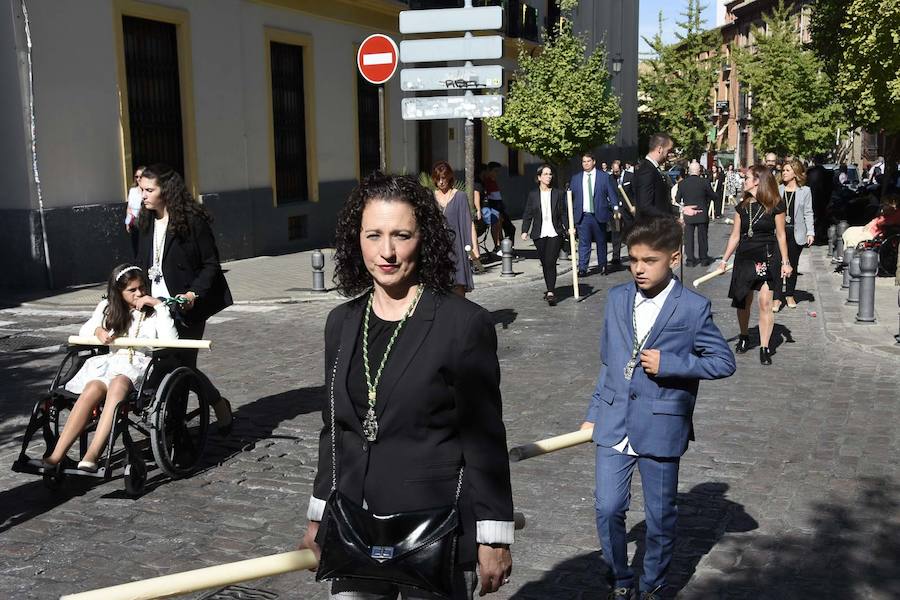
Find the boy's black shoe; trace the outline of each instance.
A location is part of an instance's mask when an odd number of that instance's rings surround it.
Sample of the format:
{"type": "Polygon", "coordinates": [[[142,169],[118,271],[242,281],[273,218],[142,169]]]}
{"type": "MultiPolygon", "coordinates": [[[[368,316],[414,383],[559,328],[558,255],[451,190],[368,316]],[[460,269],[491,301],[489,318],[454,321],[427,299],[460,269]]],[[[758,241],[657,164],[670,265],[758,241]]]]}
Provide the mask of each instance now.
{"type": "Polygon", "coordinates": [[[739,335],[739,340],[735,347],[735,352],[739,354],[745,353],[749,350],[750,340],[749,335],[739,335]]]}
{"type": "Polygon", "coordinates": [[[632,600],[634,590],[630,587],[621,587],[619,588],[614,588],[608,593],[607,600],[632,600]]]}

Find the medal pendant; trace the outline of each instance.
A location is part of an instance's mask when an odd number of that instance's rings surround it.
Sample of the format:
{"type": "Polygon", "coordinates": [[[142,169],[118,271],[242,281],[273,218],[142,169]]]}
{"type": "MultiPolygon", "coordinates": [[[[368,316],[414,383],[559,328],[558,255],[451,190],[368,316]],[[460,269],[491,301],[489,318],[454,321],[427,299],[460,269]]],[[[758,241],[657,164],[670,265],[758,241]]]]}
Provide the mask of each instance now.
{"type": "Polygon", "coordinates": [[[747,236],[748,234],[748,238],[752,238],[753,236],[753,231],[751,230],[749,230],[747,236]]]}
{"type": "Polygon", "coordinates": [[[792,220],[793,219],[789,216],[786,216],[785,221],[787,225],[791,224],[792,220]]]}
{"type": "Polygon", "coordinates": [[[632,379],[634,370],[636,366],[636,362],[633,358],[626,363],[624,370],[624,375],[625,379],[630,381],[632,379]]]}
{"type": "Polygon", "coordinates": [[[373,408],[369,408],[363,423],[363,432],[368,442],[372,442],[376,441],[378,430],[378,425],[374,410],[373,408]]]}
{"type": "Polygon", "coordinates": [[[147,272],[149,277],[154,283],[158,283],[161,279],[162,275],[161,271],[158,267],[154,265],[154,266],[150,267],[147,272]]]}

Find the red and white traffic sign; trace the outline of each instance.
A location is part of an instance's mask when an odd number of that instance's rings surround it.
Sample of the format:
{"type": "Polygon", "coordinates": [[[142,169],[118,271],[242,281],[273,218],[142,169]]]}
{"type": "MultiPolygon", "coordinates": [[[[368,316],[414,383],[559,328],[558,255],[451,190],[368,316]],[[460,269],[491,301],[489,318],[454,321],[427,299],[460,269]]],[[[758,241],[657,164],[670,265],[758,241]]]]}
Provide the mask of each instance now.
{"type": "Polygon", "coordinates": [[[373,84],[378,85],[382,84],[389,80],[395,73],[399,62],[399,52],[397,44],[388,36],[381,34],[374,34],[367,37],[360,46],[357,55],[357,63],[359,71],[363,78],[373,84]]]}

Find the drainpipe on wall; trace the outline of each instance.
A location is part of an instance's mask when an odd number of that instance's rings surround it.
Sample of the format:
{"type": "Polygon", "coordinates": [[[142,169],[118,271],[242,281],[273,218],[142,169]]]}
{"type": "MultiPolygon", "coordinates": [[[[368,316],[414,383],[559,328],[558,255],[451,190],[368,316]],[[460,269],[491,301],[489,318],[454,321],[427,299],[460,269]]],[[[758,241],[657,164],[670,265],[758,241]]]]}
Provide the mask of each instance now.
{"type": "Polygon", "coordinates": [[[32,45],[29,17],[25,0],[21,0],[21,7],[24,23],[24,31],[26,40],[27,74],[27,97],[31,146],[32,172],[38,204],[41,229],[41,236],[48,287],[53,290],[54,282],[52,273],[42,192],[38,167],[37,150],[36,122],[34,104],[32,45]]]}

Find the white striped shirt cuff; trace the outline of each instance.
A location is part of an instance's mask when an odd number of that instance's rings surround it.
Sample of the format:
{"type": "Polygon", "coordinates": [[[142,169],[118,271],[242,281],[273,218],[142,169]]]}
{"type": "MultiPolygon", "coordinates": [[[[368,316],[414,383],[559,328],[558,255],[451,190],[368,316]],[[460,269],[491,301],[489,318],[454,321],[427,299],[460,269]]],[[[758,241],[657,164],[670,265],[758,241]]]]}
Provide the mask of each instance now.
{"type": "Polygon", "coordinates": [[[307,514],[307,519],[311,521],[321,521],[323,516],[326,504],[326,501],[312,496],[310,498],[307,514]]]}
{"type": "Polygon", "coordinates": [[[480,544],[514,544],[514,531],[515,527],[513,521],[503,521],[484,520],[477,521],[476,542],[480,544]]]}

